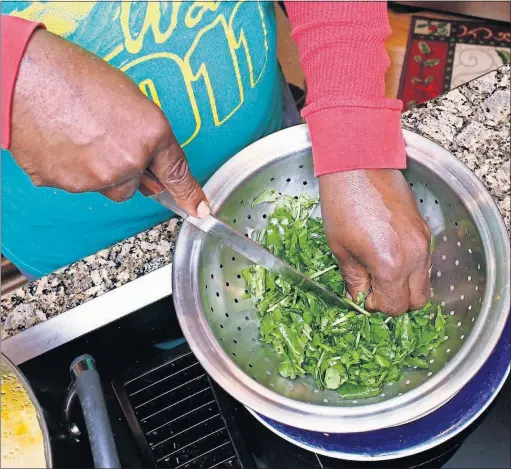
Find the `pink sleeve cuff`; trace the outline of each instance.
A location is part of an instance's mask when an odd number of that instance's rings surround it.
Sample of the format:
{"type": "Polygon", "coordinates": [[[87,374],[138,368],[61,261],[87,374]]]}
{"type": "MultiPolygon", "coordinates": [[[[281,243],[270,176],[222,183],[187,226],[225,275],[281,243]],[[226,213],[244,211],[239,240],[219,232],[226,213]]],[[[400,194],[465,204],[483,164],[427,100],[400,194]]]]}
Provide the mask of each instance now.
{"type": "Polygon", "coordinates": [[[1,57],[2,61],[1,84],[1,147],[5,149],[9,148],[10,144],[11,130],[11,119],[12,103],[15,85],[21,61],[30,38],[34,31],[39,27],[45,27],[39,23],[32,22],[13,16],[1,15],[1,57]]]}
{"type": "Polygon", "coordinates": [[[309,127],[313,149],[314,169],[316,177],[326,174],[359,169],[406,169],[406,158],[404,142],[401,129],[401,116],[400,109],[381,108],[377,109],[360,107],[332,107],[308,113],[304,112],[309,127]]]}

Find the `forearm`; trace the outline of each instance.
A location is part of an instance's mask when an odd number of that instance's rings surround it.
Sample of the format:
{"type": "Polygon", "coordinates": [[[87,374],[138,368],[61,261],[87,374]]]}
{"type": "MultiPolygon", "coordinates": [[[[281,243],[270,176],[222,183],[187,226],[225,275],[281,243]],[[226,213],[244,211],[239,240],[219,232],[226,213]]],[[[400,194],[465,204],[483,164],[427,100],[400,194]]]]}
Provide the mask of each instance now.
{"type": "Polygon", "coordinates": [[[390,32],[385,2],[286,2],[286,8],[293,27],[292,34],[299,48],[301,63],[308,85],[307,103],[302,113],[309,126],[313,147],[315,172],[317,176],[330,173],[354,169],[405,168],[406,162],[400,120],[401,101],[385,98],[385,73],[390,61],[383,46],[390,32]]]}
{"type": "Polygon", "coordinates": [[[5,149],[9,148],[10,144],[11,128],[11,112],[13,95],[19,68],[22,59],[27,45],[33,33],[41,24],[24,20],[16,17],[5,15],[1,15],[1,56],[2,64],[1,87],[1,147],[5,149]]]}

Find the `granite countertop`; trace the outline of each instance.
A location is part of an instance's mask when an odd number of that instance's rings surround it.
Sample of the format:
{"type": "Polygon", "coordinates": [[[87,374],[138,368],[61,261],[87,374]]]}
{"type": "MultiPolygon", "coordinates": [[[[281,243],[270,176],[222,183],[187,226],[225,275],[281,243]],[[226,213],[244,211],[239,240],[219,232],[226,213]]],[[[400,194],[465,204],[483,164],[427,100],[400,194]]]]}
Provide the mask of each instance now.
{"type": "MultiPolygon", "coordinates": [[[[510,81],[511,66],[507,65],[404,114],[401,121],[405,127],[435,141],[453,153],[473,171],[490,192],[498,206],[509,232],[510,228],[510,81]]],[[[123,241],[16,290],[2,297],[0,317],[2,339],[12,336],[36,324],[60,314],[172,262],[172,254],[180,223],[176,220],[171,220],[123,241]]]]}

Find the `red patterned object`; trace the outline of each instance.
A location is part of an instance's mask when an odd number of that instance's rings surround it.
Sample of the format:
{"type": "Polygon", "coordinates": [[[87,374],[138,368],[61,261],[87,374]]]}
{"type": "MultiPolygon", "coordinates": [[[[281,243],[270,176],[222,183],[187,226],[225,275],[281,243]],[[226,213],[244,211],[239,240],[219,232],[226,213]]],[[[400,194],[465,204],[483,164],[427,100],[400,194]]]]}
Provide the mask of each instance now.
{"type": "Polygon", "coordinates": [[[403,102],[404,110],[410,109],[447,91],[511,62],[511,31],[508,25],[453,21],[436,20],[429,18],[413,16],[398,96],[403,102]]]}

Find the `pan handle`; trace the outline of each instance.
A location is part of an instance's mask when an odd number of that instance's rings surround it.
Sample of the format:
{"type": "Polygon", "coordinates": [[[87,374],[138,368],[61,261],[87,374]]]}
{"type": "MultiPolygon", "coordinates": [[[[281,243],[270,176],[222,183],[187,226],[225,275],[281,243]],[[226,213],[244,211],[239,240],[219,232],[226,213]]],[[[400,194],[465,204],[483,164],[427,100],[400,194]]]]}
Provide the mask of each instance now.
{"type": "Polygon", "coordinates": [[[77,395],[81,405],[88,433],[95,468],[121,468],[107,411],[100,380],[93,357],[87,354],[77,357],[71,364],[70,369],[77,395]]]}

